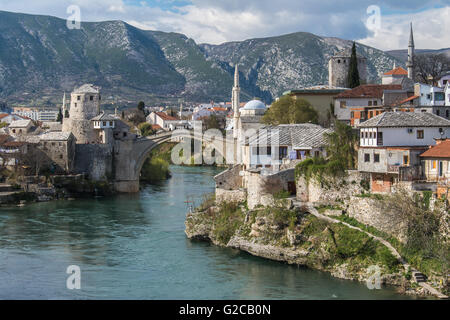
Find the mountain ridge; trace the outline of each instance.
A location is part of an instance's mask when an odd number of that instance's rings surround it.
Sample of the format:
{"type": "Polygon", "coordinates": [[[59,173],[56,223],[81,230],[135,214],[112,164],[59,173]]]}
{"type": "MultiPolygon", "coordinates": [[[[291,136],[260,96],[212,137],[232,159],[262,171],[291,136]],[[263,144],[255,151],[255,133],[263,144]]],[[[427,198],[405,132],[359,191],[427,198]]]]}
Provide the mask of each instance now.
{"type": "MultiPolygon", "coordinates": [[[[321,37],[308,32],[296,32],[274,37],[257,38],[223,43],[218,45],[199,44],[182,33],[143,30],[120,20],[96,22],[81,22],[81,30],[69,30],[64,19],[43,15],[33,15],[0,11],[0,98],[11,104],[31,105],[36,104],[60,104],[63,91],[70,91],[75,87],[84,83],[94,83],[101,86],[105,102],[132,105],[141,100],[152,103],[163,101],[177,102],[179,98],[189,101],[230,101],[233,82],[234,63],[239,63],[242,97],[243,101],[258,97],[269,103],[284,91],[327,82],[328,74],[328,59],[338,51],[351,46],[352,41],[333,37],[321,37]]],[[[403,65],[402,61],[382,51],[357,43],[357,51],[367,57],[369,81],[378,81],[381,74],[396,65],[403,65]]]]}

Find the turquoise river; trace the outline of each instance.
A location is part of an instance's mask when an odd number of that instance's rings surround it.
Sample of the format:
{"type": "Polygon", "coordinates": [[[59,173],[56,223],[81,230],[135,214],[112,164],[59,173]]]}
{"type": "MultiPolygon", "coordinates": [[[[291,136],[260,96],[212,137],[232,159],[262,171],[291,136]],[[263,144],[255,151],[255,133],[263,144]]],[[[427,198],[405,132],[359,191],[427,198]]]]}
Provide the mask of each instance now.
{"type": "Polygon", "coordinates": [[[220,170],[206,167],[174,167],[172,169],[172,178],[158,185],[150,185],[143,188],[139,194],[102,198],[29,204],[24,207],[0,207],[0,299],[407,299],[408,297],[397,294],[393,288],[370,290],[362,283],[337,279],[326,273],[266,260],[235,250],[217,247],[207,243],[188,240],[184,233],[184,224],[188,201],[200,202],[203,195],[214,191],[213,177],[220,170]],[[67,269],[70,265],[79,265],[81,289],[69,290],[66,285],[67,269]]]}

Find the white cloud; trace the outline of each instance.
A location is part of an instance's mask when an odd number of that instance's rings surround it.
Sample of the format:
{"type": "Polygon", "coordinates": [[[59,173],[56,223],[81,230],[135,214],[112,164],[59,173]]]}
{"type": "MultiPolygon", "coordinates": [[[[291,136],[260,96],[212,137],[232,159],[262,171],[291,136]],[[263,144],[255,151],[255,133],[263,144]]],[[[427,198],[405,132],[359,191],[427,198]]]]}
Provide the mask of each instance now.
{"type": "Polygon", "coordinates": [[[333,0],[220,0],[191,0],[192,4],[180,7],[175,11],[167,11],[157,7],[147,5],[143,0],[140,5],[132,5],[122,0],[43,0],[38,1],[24,0],[0,0],[0,10],[53,15],[63,18],[67,18],[66,9],[71,4],[80,5],[82,21],[123,20],[139,28],[182,33],[193,39],[198,43],[204,42],[217,44],[228,41],[235,41],[258,37],[266,37],[301,31],[310,32],[318,35],[343,38],[353,40],[361,39],[363,43],[382,49],[392,49],[405,48],[409,32],[408,21],[413,20],[417,48],[440,48],[450,46],[450,34],[444,30],[449,30],[450,0],[409,0],[408,2],[383,0],[376,1],[370,0],[341,0],[337,3],[333,0]],[[367,18],[366,8],[375,2],[382,7],[382,14],[384,9],[397,10],[403,14],[382,16],[381,29],[374,36],[364,25],[367,18]],[[405,14],[405,10],[423,9],[423,13],[405,14]],[[438,4],[447,5],[444,9],[425,9],[438,4]]]}
{"type": "Polygon", "coordinates": [[[381,28],[372,35],[359,40],[360,42],[383,50],[402,49],[407,48],[409,38],[410,22],[413,22],[413,28],[415,44],[415,48],[437,49],[450,47],[450,19],[450,7],[439,9],[433,9],[420,13],[405,15],[396,15],[382,16],[381,24],[381,28]]]}

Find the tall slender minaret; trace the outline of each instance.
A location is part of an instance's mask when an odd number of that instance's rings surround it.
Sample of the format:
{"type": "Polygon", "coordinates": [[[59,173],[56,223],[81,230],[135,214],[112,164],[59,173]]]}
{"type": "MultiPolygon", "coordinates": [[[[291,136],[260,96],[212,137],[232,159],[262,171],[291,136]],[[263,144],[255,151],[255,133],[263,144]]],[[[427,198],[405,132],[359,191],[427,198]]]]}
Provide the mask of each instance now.
{"type": "Polygon", "coordinates": [[[408,48],[408,59],[407,64],[408,78],[414,80],[414,45],[413,32],[412,23],[411,21],[410,28],[410,34],[408,48]]]}
{"type": "Polygon", "coordinates": [[[238,65],[236,63],[235,68],[234,81],[234,85],[232,91],[232,108],[234,113],[233,120],[233,138],[236,139],[238,138],[238,131],[239,121],[240,113],[239,115],[240,97],[239,75],[238,69],[238,65]]]}
{"type": "Polygon", "coordinates": [[[64,92],[62,104],[62,113],[64,119],[66,116],[66,95],[64,90],[64,92]]]}

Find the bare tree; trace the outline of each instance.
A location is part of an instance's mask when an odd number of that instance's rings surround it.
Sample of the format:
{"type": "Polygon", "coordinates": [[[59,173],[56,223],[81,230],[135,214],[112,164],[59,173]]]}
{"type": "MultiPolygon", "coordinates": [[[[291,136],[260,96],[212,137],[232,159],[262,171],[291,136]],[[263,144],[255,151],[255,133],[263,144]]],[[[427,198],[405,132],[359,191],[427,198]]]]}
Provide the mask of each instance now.
{"type": "Polygon", "coordinates": [[[436,85],[439,78],[444,72],[450,70],[450,57],[444,53],[439,54],[423,54],[415,56],[415,70],[415,79],[416,81],[432,85],[436,85]]]}

